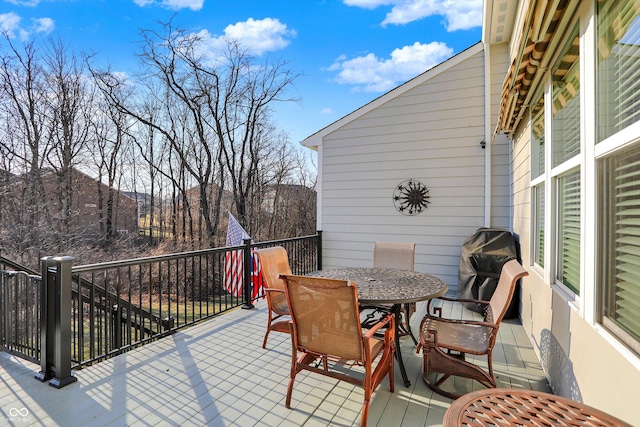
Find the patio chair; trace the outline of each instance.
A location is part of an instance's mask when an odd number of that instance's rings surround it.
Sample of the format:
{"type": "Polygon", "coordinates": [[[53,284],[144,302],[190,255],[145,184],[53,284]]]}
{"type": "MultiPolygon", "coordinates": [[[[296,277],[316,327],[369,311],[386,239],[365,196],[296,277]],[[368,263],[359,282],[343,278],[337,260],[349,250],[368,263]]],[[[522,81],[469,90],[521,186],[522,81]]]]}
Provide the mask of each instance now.
{"type": "Polygon", "coordinates": [[[285,282],[277,276],[281,274],[291,274],[291,269],[288,260],[288,256],[286,251],[281,245],[267,248],[257,249],[253,253],[258,255],[263,276],[266,296],[268,305],[268,323],[262,346],[265,349],[270,331],[289,333],[289,311],[285,291],[285,282]]]}
{"type": "MultiPolygon", "coordinates": [[[[415,255],[415,243],[395,242],[374,242],[373,263],[373,268],[389,268],[414,271],[415,255]]],[[[409,323],[411,316],[415,313],[416,303],[411,303],[404,306],[404,320],[401,325],[400,332],[400,336],[410,335],[416,345],[418,342],[411,331],[409,323]]],[[[374,319],[380,310],[387,312],[391,310],[391,305],[379,305],[377,306],[365,306],[364,309],[373,309],[364,315],[367,317],[363,323],[367,325],[374,319]]]]}
{"type": "Polygon", "coordinates": [[[429,301],[426,315],[421,322],[420,331],[420,343],[416,351],[423,350],[423,364],[422,369],[424,381],[431,389],[444,396],[455,399],[461,394],[444,390],[441,386],[448,378],[458,376],[475,380],[488,387],[496,387],[492,363],[492,353],[500,324],[508,308],[514,293],[517,280],[529,274],[515,259],[504,263],[497,286],[490,301],[455,299],[442,297],[429,301]],[[431,308],[433,302],[438,300],[464,302],[483,303],[485,307],[483,321],[448,319],[442,317],[442,307],[431,308]],[[487,356],[488,372],[479,366],[464,359],[466,354],[487,356]]]}
{"type": "Polygon", "coordinates": [[[394,315],[388,314],[376,325],[363,334],[359,319],[358,299],[356,286],[349,281],[305,276],[284,275],[287,297],[291,313],[292,356],[290,377],[286,399],[286,407],[290,408],[295,377],[300,371],[305,370],[324,375],[360,386],[364,389],[364,402],[362,407],[361,426],[366,426],[370,402],[373,392],[388,374],[390,391],[394,392],[394,315]],[[374,336],[377,332],[384,332],[382,339],[374,336]],[[353,366],[362,366],[365,370],[354,369],[353,366]],[[345,366],[354,370],[344,370],[345,366]],[[377,358],[377,365],[373,366],[377,358]]]}
{"type": "Polygon", "coordinates": [[[380,268],[391,268],[414,271],[415,250],[415,243],[378,242],[374,242],[373,267],[380,268]]]}

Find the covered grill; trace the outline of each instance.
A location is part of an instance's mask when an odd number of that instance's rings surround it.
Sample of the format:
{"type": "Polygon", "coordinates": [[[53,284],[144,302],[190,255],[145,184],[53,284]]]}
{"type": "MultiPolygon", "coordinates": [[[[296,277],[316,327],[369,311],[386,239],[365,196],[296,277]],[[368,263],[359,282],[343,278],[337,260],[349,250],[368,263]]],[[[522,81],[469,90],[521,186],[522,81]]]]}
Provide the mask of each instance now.
{"type": "MultiPolygon", "coordinates": [[[[507,262],[512,259],[518,259],[516,242],[511,232],[505,229],[489,228],[480,228],[466,239],[462,246],[458,282],[458,288],[459,298],[468,299],[490,300],[495,290],[502,267],[507,262]]],[[[519,301],[517,290],[504,318],[517,317],[519,301]]],[[[485,305],[476,303],[462,303],[466,308],[476,312],[483,312],[485,305]]]]}

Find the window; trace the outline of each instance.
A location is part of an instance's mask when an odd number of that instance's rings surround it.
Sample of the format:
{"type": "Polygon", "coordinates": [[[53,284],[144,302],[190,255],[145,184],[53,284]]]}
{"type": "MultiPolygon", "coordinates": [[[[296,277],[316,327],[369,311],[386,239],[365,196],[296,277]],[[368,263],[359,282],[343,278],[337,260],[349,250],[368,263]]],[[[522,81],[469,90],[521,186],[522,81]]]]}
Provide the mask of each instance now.
{"type": "Polygon", "coordinates": [[[579,43],[578,26],[573,30],[561,57],[554,68],[553,73],[553,99],[552,110],[553,114],[552,125],[553,166],[558,166],[580,153],[580,94],[579,43]]]}
{"type": "Polygon", "coordinates": [[[534,263],[538,264],[540,267],[544,268],[544,244],[545,240],[544,231],[544,224],[545,218],[544,214],[545,210],[545,186],[543,182],[542,184],[535,186],[533,191],[534,221],[533,220],[534,230],[533,234],[534,242],[533,257],[534,263]]]}
{"type": "Polygon", "coordinates": [[[552,163],[557,201],[555,214],[556,246],[556,280],[576,294],[580,294],[580,273],[581,269],[580,258],[581,211],[580,194],[580,153],[581,149],[580,94],[579,41],[578,24],[571,33],[567,42],[552,70],[552,114],[551,131],[552,163]]]}
{"type": "Polygon", "coordinates": [[[596,147],[598,183],[598,220],[597,224],[599,255],[597,262],[597,284],[600,322],[612,333],[640,355],[640,129],[630,127],[640,121],[640,0],[629,1],[603,0],[597,2],[596,112],[597,122],[596,147]],[[600,142],[608,140],[605,147],[600,142]]]}
{"type": "Polygon", "coordinates": [[[533,262],[544,269],[545,215],[545,132],[544,118],[545,114],[544,105],[544,97],[541,93],[531,112],[532,117],[531,166],[531,178],[533,190],[532,196],[533,216],[533,262]]]}
{"type": "Polygon", "coordinates": [[[580,281],[580,173],[579,170],[558,178],[558,204],[559,208],[558,217],[558,266],[556,279],[562,283],[578,295],[579,293],[580,281]]]}
{"type": "Polygon", "coordinates": [[[598,263],[601,269],[600,282],[603,324],[640,353],[640,277],[640,144],[636,144],[632,149],[620,150],[614,154],[598,161],[600,191],[599,192],[599,228],[601,235],[602,258],[598,263]]]}
{"type": "Polygon", "coordinates": [[[544,114],[544,97],[541,95],[532,110],[532,140],[531,144],[532,148],[531,165],[531,178],[534,179],[544,174],[545,170],[545,158],[544,147],[545,137],[544,114]]]}
{"type": "Polygon", "coordinates": [[[598,106],[598,142],[603,140],[632,124],[640,120],[640,18],[638,14],[640,10],[640,0],[630,1],[621,1],[609,0],[598,2],[597,76],[598,106]]]}

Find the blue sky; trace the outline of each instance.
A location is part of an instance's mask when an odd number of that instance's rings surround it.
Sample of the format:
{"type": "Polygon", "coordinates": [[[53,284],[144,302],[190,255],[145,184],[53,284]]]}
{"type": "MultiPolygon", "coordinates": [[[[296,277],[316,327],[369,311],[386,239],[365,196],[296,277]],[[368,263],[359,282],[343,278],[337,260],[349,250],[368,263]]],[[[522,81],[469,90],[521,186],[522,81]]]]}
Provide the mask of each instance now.
{"type": "Polygon", "coordinates": [[[482,0],[45,0],[0,0],[0,29],[18,42],[40,37],[55,36],[76,51],[93,52],[98,60],[111,65],[112,69],[130,73],[137,67],[135,55],[140,45],[139,29],[159,29],[157,22],[166,22],[173,17],[174,25],[188,31],[201,33],[214,47],[217,39],[224,36],[236,38],[255,56],[268,56],[286,61],[293,72],[300,75],[288,95],[300,99],[298,103],[277,105],[274,117],[279,127],[296,143],[388,91],[481,40],[482,0]]]}

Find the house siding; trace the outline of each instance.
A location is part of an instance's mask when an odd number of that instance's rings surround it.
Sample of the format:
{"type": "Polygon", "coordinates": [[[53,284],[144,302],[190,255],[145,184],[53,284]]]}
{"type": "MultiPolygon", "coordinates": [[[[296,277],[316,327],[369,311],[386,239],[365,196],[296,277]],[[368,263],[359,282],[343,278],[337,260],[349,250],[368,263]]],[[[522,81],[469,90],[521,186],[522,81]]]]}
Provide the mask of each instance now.
{"type": "MultiPolygon", "coordinates": [[[[504,135],[500,135],[493,140],[491,150],[492,163],[491,170],[491,216],[490,223],[491,227],[510,229],[512,216],[511,205],[511,185],[510,164],[511,144],[504,135]]],[[[496,44],[489,49],[491,62],[490,69],[491,123],[490,132],[496,129],[505,70],[509,65],[508,43],[496,44]]]]}
{"type": "MultiPolygon", "coordinates": [[[[322,183],[320,199],[322,205],[323,255],[324,267],[371,266],[374,241],[410,241],[416,243],[416,270],[432,273],[446,281],[452,289],[456,287],[461,245],[466,238],[484,223],[484,151],[479,144],[484,138],[484,54],[481,50],[409,90],[325,135],[322,141],[322,183]],[[395,209],[392,198],[395,186],[408,179],[419,180],[429,188],[430,204],[426,210],[415,216],[403,215],[395,209]]],[[[499,150],[495,161],[500,163],[504,154],[499,150]]],[[[503,203],[504,197],[496,195],[503,203]]]]}

